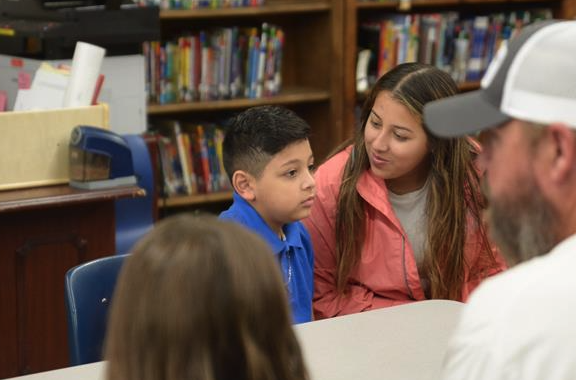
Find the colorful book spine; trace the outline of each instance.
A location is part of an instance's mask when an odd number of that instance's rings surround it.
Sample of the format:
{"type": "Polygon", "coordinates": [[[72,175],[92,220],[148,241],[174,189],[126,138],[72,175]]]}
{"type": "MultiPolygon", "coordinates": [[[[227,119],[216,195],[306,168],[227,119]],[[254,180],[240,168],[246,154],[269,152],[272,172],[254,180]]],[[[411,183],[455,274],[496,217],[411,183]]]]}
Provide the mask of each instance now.
{"type": "Polygon", "coordinates": [[[255,84],[254,98],[262,98],[264,91],[264,75],[265,71],[266,59],[268,44],[268,35],[269,27],[267,23],[263,23],[261,30],[260,45],[257,54],[257,62],[255,84]]]}
{"type": "Polygon", "coordinates": [[[176,144],[183,182],[184,188],[186,194],[190,195],[194,193],[192,183],[193,183],[190,175],[191,171],[189,164],[190,159],[188,155],[188,151],[185,144],[183,135],[179,121],[173,121],[172,125],[174,137],[176,144]]]}
{"type": "Polygon", "coordinates": [[[152,103],[167,104],[177,102],[187,102],[229,99],[241,97],[256,98],[271,96],[279,93],[282,81],[281,77],[284,36],[282,29],[264,22],[261,29],[257,28],[241,29],[237,27],[205,30],[194,33],[189,32],[171,41],[164,42],[154,41],[142,45],[145,56],[146,84],[148,101],[152,103]]]}
{"type": "Polygon", "coordinates": [[[482,77],[484,70],[484,61],[486,46],[486,39],[489,23],[489,18],[486,16],[478,16],[474,18],[471,40],[471,42],[466,79],[468,81],[479,81],[482,77]]]}

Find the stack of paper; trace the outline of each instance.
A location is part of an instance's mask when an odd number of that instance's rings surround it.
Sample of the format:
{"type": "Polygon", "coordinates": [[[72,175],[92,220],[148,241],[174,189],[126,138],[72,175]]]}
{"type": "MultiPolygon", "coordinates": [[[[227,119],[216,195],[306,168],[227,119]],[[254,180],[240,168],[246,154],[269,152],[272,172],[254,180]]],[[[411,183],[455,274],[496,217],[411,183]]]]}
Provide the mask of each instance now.
{"type": "Polygon", "coordinates": [[[53,109],[88,106],[93,104],[95,96],[99,90],[103,80],[100,71],[105,53],[105,49],[83,42],[77,42],[71,68],[65,67],[55,67],[46,62],[42,63],[36,72],[29,88],[19,88],[14,106],[14,111],[46,109],[53,109]]]}

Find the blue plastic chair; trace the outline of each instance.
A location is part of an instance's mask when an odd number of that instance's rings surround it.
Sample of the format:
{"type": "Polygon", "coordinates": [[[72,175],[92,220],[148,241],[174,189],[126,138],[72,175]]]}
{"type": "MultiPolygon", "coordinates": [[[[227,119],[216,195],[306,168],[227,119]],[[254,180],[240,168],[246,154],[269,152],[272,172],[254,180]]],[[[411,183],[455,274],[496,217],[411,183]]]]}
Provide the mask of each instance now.
{"type": "Polygon", "coordinates": [[[102,360],[102,346],[106,331],[108,312],[119,272],[127,254],[105,257],[81,264],[68,270],[65,277],[65,299],[67,318],[69,357],[71,365],[79,365],[102,360]]]}
{"type": "Polygon", "coordinates": [[[155,208],[154,201],[155,194],[153,169],[150,156],[147,145],[142,136],[138,135],[123,135],[123,137],[131,149],[133,166],[135,175],[138,181],[138,186],[146,190],[146,197],[119,199],[115,201],[116,235],[116,254],[124,254],[129,253],[136,242],[153,227],[155,217],[154,212],[155,208]]]}

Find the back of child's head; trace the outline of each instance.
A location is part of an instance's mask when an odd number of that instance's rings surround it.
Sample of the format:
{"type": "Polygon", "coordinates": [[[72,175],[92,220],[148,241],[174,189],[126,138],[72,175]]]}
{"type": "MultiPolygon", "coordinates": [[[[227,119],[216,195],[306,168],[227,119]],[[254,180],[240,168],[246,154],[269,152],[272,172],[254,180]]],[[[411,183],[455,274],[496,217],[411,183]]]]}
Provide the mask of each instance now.
{"type": "Polygon", "coordinates": [[[286,380],[307,378],[300,350],[291,326],[291,319],[282,278],[272,252],[261,238],[238,224],[219,220],[212,216],[196,216],[182,214],[162,220],[136,247],[132,255],[128,257],[120,275],[112,303],[106,346],[105,357],[108,361],[108,380],[169,380],[192,379],[214,380],[229,379],[247,380],[282,379],[286,380]]]}
{"type": "Polygon", "coordinates": [[[266,165],[274,155],[293,143],[307,139],[310,133],[310,126],[294,112],[282,106],[259,106],[245,110],[235,117],[227,130],[223,145],[223,158],[225,169],[231,181],[235,171],[242,170],[258,178],[266,165]]]}

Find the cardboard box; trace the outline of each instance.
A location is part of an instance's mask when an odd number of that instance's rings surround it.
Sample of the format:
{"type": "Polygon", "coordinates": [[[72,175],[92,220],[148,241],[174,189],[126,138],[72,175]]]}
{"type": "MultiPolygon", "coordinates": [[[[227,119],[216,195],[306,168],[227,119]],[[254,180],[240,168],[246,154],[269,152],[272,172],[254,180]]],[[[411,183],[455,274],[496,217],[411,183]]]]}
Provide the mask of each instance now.
{"type": "Polygon", "coordinates": [[[68,166],[68,145],[72,129],[78,125],[89,125],[109,129],[109,113],[107,104],[102,104],[95,106],[54,110],[17,112],[6,112],[0,113],[0,190],[14,189],[61,184],[69,182],[68,166]]]}

